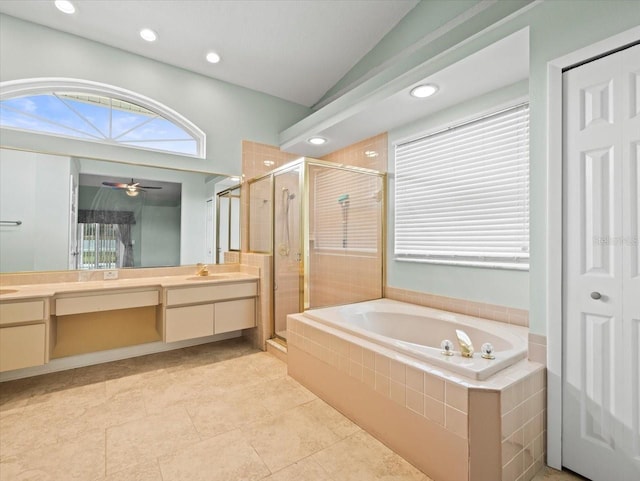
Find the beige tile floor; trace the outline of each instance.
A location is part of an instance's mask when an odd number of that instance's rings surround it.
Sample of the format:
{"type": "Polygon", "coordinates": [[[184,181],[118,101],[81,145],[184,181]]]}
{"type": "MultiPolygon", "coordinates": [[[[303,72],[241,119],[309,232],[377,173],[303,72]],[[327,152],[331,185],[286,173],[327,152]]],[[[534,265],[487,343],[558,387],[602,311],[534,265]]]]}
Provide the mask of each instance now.
{"type": "MultiPolygon", "coordinates": [[[[286,365],[269,354],[253,350],[241,338],[227,341],[9,382],[0,385],[0,481],[200,481],[262,480],[267,481],[430,481],[425,475],[285,374],[286,365]]],[[[551,471],[538,475],[538,481],[569,481],[565,474],[551,471]]]]}

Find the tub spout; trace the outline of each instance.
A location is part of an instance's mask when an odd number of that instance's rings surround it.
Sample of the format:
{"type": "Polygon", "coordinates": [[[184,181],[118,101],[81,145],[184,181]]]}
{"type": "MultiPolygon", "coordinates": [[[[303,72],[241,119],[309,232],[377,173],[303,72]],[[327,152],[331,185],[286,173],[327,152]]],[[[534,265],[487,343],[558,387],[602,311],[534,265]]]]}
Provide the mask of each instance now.
{"type": "Polygon", "coordinates": [[[472,343],[468,335],[462,330],[456,329],[456,333],[462,357],[472,358],[474,353],[474,348],[472,343]]]}

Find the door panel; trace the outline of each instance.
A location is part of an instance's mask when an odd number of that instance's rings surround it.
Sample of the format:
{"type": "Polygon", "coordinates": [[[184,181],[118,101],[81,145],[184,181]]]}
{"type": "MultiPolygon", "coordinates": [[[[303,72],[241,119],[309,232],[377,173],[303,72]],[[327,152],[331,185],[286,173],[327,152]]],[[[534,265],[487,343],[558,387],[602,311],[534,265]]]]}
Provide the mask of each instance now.
{"type": "Polygon", "coordinates": [[[585,220],[582,225],[584,231],[583,238],[583,273],[606,275],[614,277],[612,252],[607,245],[607,240],[614,235],[613,229],[614,225],[611,215],[611,207],[614,202],[613,195],[615,188],[612,184],[614,180],[614,146],[607,146],[606,148],[585,152],[582,157],[581,175],[584,209],[585,220]]]}
{"type": "Polygon", "coordinates": [[[614,436],[612,432],[613,420],[611,415],[615,396],[612,376],[614,372],[615,362],[614,358],[615,348],[613,341],[615,336],[615,326],[616,320],[612,317],[587,314],[583,316],[583,320],[581,324],[582,366],[583,366],[581,384],[583,388],[581,399],[580,425],[585,437],[595,442],[605,444],[609,449],[614,449],[614,436]]]}
{"type": "Polygon", "coordinates": [[[637,280],[640,275],[640,242],[637,241],[640,237],[640,141],[632,144],[631,151],[632,158],[629,167],[630,171],[628,176],[625,177],[629,179],[629,185],[630,199],[629,204],[630,208],[629,213],[629,227],[631,238],[629,242],[631,265],[630,277],[637,280]]]}
{"type": "Polygon", "coordinates": [[[302,245],[300,233],[301,198],[300,191],[300,167],[274,175],[274,247],[273,251],[274,267],[274,333],[281,338],[286,339],[286,315],[303,311],[301,303],[302,271],[302,245]]]}
{"type": "Polygon", "coordinates": [[[640,125],[638,121],[638,73],[640,69],[640,47],[636,46],[567,71],[563,76],[564,100],[564,220],[563,285],[564,313],[563,328],[563,465],[595,481],[628,481],[640,479],[639,437],[639,346],[640,292],[638,250],[638,185],[638,146],[640,142],[640,125]]]}

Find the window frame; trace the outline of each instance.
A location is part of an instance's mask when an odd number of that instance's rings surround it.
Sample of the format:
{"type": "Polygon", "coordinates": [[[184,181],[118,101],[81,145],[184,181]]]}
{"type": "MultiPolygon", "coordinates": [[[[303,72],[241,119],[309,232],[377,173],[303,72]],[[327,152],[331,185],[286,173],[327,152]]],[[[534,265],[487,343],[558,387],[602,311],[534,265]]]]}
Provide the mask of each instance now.
{"type": "Polygon", "coordinates": [[[132,91],[111,85],[87,80],[68,78],[31,78],[0,82],[0,101],[23,97],[68,92],[106,97],[134,104],[150,111],[187,132],[195,140],[197,153],[192,154],[133,145],[121,142],[114,142],[107,139],[90,139],[67,135],[7,126],[2,126],[3,129],[69,139],[106,145],[116,145],[123,148],[162,153],[200,159],[206,159],[206,133],[184,116],[167,106],[153,99],[132,91]]]}
{"type": "MultiPolygon", "coordinates": [[[[405,137],[392,140],[394,162],[393,209],[393,251],[394,260],[398,262],[418,263],[470,267],[476,267],[505,270],[530,271],[530,214],[531,210],[530,187],[530,168],[531,164],[530,139],[530,122],[531,114],[529,98],[522,96],[509,102],[501,103],[492,107],[460,118],[436,125],[405,137]],[[528,239],[526,243],[527,255],[518,260],[512,262],[490,256],[484,257],[476,255],[455,255],[447,256],[398,254],[398,248],[397,227],[398,223],[397,198],[398,193],[397,176],[397,150],[399,146],[412,143],[471,124],[490,118],[509,111],[523,108],[527,108],[528,121],[527,156],[527,177],[526,210],[528,239]]],[[[415,182],[414,187],[420,184],[415,182]]]]}

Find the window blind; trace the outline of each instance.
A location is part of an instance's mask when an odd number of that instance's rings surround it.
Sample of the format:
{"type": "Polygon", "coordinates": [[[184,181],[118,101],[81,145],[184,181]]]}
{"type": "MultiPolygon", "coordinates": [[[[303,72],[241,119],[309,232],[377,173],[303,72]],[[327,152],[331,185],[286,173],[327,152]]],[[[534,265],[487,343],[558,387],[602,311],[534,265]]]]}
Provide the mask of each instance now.
{"type": "Polygon", "coordinates": [[[528,269],[529,257],[529,104],[517,106],[410,142],[397,145],[395,151],[395,258],[401,260],[528,269]]]}
{"type": "Polygon", "coordinates": [[[338,170],[325,169],[316,172],[313,178],[313,185],[314,189],[312,193],[313,211],[313,223],[316,249],[346,250],[371,253],[378,250],[379,205],[381,188],[379,179],[375,176],[338,170]]]}

